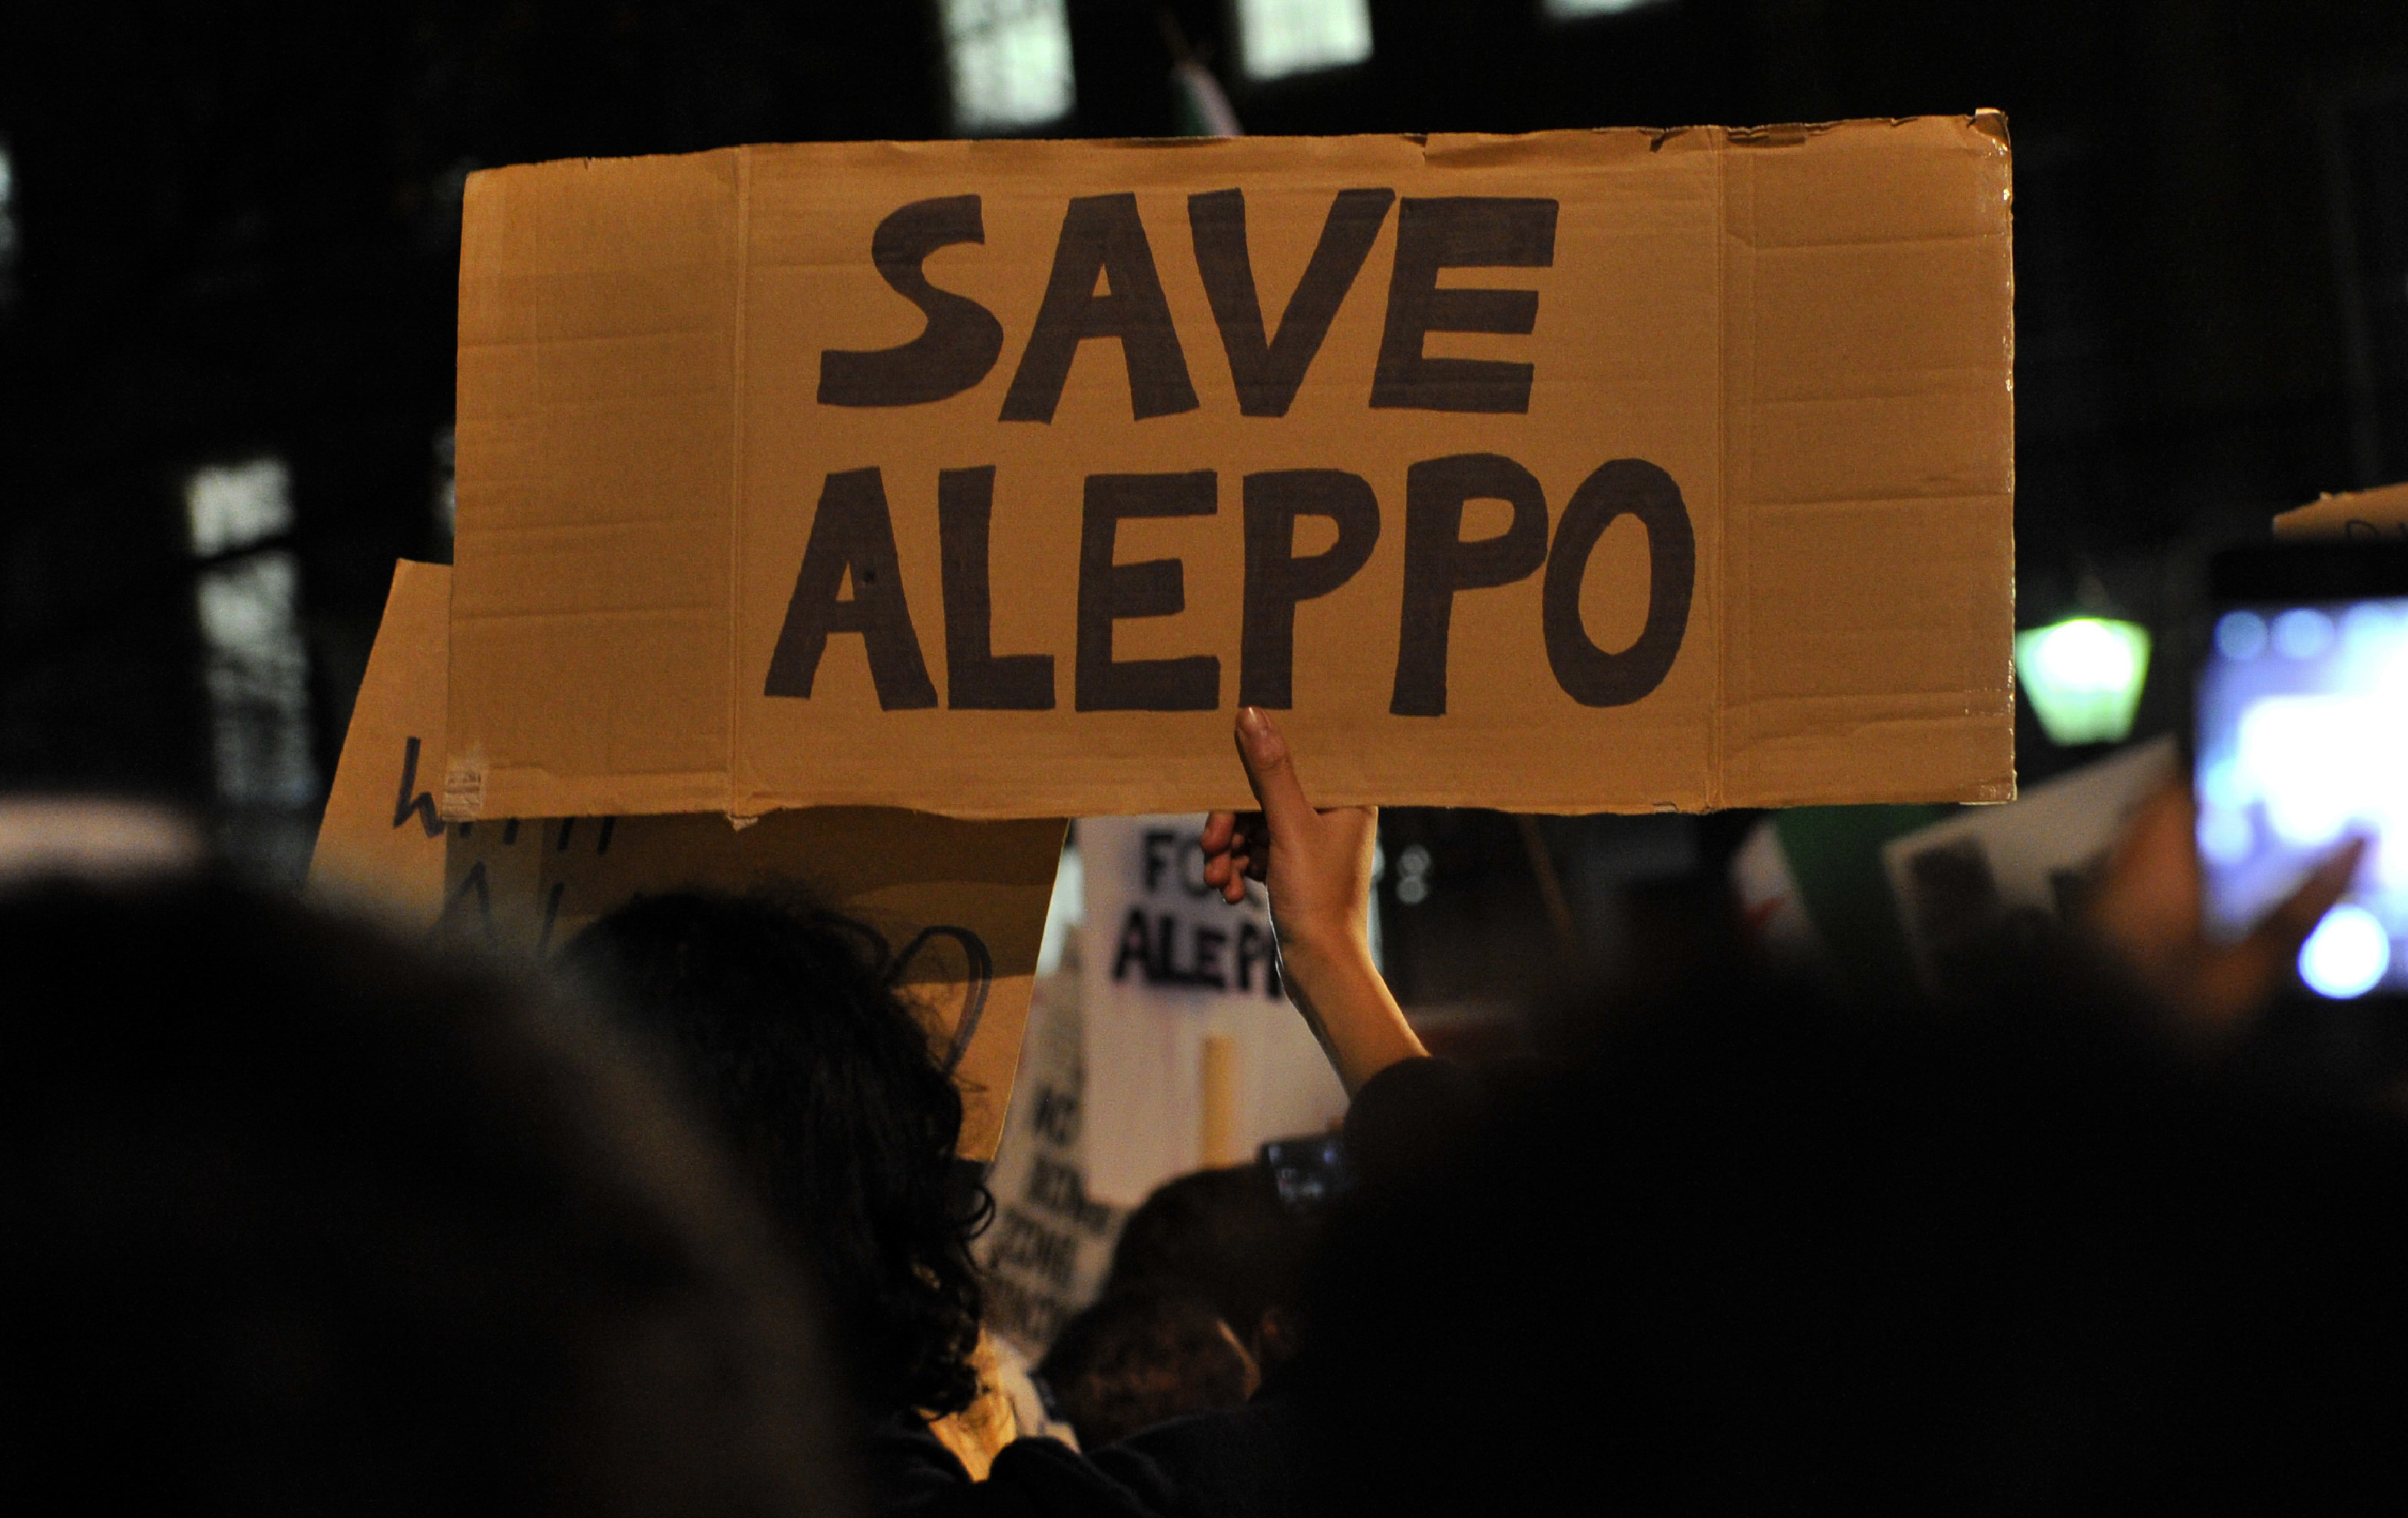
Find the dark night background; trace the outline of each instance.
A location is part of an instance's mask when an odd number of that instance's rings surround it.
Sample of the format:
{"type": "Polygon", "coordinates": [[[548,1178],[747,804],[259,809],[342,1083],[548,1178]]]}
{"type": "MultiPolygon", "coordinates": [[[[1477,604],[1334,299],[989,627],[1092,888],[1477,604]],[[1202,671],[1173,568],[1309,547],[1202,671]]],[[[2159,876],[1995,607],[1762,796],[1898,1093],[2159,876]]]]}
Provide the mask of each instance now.
{"type": "MultiPolygon", "coordinates": [[[[0,24],[0,139],[13,166],[14,243],[0,278],[0,783],[130,790],[209,805],[212,752],[179,492],[194,466],[273,453],[291,465],[318,772],[330,773],[395,556],[437,556],[437,437],[451,420],[459,185],[467,170],[529,159],[698,150],[751,140],[945,136],[951,117],[936,0],[844,4],[523,0],[352,7],[258,0],[183,5],[16,6],[0,24]]],[[[1375,53],[1367,66],[1229,92],[1248,131],[1303,133],[1754,122],[2004,109],[2016,145],[2020,623],[2043,623],[2071,605],[2084,574],[2162,637],[2143,724],[2164,727],[2180,709],[2178,626],[2196,554],[2321,493],[2408,478],[2408,6],[2367,0],[2162,0],[1944,7],[1904,0],[1678,0],[1571,24],[1542,21],[1538,0],[1372,0],[1375,53]]],[[[1163,9],[1216,67],[1231,56],[1222,0],[1069,0],[1081,136],[1172,132],[1163,9]]],[[[2025,716],[2020,748],[2028,779],[2064,765],[2025,716]]],[[[1460,852],[1511,871],[1515,851],[1503,834],[1460,852]]]]}

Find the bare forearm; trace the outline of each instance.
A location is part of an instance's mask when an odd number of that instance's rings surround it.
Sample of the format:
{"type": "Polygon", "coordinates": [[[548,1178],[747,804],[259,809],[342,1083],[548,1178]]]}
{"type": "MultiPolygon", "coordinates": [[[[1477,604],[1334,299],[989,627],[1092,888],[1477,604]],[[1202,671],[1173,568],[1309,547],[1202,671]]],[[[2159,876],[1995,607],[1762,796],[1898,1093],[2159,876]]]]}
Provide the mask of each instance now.
{"type": "Polygon", "coordinates": [[[1249,706],[1239,713],[1235,738],[1248,781],[1263,809],[1247,817],[1223,810],[1210,815],[1198,841],[1206,856],[1205,879],[1233,904],[1244,899],[1247,879],[1264,881],[1277,934],[1287,991],[1338,1071],[1350,1096],[1385,1067],[1425,1053],[1369,954],[1368,909],[1376,849],[1377,809],[1360,806],[1316,810],[1304,792],[1284,739],[1266,713],[1249,706]]]}
{"type": "Polygon", "coordinates": [[[1321,1042],[1350,1097],[1380,1071],[1399,1061],[1426,1053],[1361,941],[1342,941],[1328,945],[1283,940],[1282,958],[1286,992],[1321,1042]]]}

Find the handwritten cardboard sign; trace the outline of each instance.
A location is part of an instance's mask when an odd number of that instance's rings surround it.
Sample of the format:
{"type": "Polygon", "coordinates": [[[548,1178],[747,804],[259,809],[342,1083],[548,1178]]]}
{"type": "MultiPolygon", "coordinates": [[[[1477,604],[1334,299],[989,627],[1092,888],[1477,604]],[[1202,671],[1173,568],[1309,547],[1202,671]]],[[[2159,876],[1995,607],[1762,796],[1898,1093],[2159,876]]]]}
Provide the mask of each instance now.
{"type": "Polygon", "coordinates": [[[445,831],[435,806],[445,746],[445,670],[452,570],[449,566],[399,560],[336,770],[311,861],[308,886],[312,895],[367,909],[407,934],[431,931],[444,908],[445,831]]]}
{"type": "Polygon", "coordinates": [[[2013,793],[2010,163],[2002,121],[1987,115],[1803,128],[1152,143],[816,144],[517,166],[471,177],[464,230],[458,400],[459,521],[444,814],[460,818],[890,804],[971,817],[1161,812],[1242,803],[1227,727],[1239,704],[1280,709],[1322,798],[1562,810],[2010,796],[2013,793]]]}
{"type": "Polygon", "coordinates": [[[2283,538],[2333,537],[2388,541],[2408,539],[2408,482],[2351,493],[2327,494],[2315,502],[2280,513],[2273,522],[2274,536],[2283,538]]]}
{"type": "Polygon", "coordinates": [[[607,816],[436,823],[429,753],[441,746],[450,571],[442,566],[399,565],[326,810],[312,867],[312,890],[378,908],[405,929],[549,957],[588,923],[638,895],[686,888],[794,895],[840,913],[865,929],[865,950],[884,958],[892,981],[926,1016],[938,1053],[962,1087],[967,1110],[962,1153],[979,1160],[993,1156],[1010,1096],[1065,824],[1058,819],[972,823],[894,809],[836,808],[783,811],[739,831],[719,815],[607,816]]]}

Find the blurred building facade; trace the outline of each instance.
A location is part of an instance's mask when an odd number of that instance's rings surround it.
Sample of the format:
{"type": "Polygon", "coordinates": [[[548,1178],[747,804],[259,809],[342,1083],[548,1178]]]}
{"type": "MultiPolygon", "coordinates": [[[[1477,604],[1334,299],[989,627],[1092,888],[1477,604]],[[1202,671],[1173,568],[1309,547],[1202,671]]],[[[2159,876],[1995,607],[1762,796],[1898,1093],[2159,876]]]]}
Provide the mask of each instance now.
{"type": "MultiPolygon", "coordinates": [[[[371,8],[267,0],[204,7],[100,1],[16,9],[0,23],[0,783],[141,792],[214,808],[269,871],[291,869],[335,759],[394,557],[448,554],[454,290],[461,184],[476,167],[542,158],[693,150],[745,141],[1024,133],[1142,136],[1195,129],[1195,97],[1171,80],[1182,61],[1209,71],[1249,132],[1325,133],[1772,122],[2004,108],[2016,135],[2020,586],[2026,626],[2102,595],[2161,635],[2140,737],[2180,721],[2186,566],[2316,493],[2408,478],[2408,7],[2369,0],[2139,0],[1949,7],[1885,0],[914,0],[875,6],[717,0],[416,0],[371,8]],[[200,504],[254,493],[237,537],[206,540],[200,504]]],[[[1506,823],[1400,818],[1389,856],[1421,849],[1412,910],[1493,876],[1528,893],[1529,837],[1506,823]]],[[[1584,881],[1619,877],[1588,855],[1694,859],[1697,845],[1550,823],[1564,902],[1516,919],[1541,924],[1583,914],[1584,881]]],[[[2037,776],[2078,756],[2056,754],[2026,716],[2025,771],[2037,776]]]]}

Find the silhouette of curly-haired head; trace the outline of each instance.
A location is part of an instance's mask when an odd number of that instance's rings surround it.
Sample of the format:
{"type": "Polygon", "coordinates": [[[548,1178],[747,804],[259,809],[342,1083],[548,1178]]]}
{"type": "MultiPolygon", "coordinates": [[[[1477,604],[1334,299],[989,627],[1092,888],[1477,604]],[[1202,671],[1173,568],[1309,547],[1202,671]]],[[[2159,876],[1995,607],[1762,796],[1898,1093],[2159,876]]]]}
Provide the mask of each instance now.
{"type": "Polygon", "coordinates": [[[842,1401],[768,1227],[660,1094],[582,1022],[519,987],[229,881],[192,877],[107,888],[52,881],[0,892],[0,932],[22,991],[0,1020],[0,1125],[9,1181],[0,1206],[0,1253],[10,1292],[0,1498],[20,1513],[76,1507],[131,1511],[582,1513],[665,1518],[856,1513],[842,1401]]]}
{"type": "Polygon", "coordinates": [[[638,898],[587,927],[566,951],[567,967],[592,981],[664,1060],[707,1122],[718,1129],[796,1246],[817,1266],[840,1346],[849,1351],[865,1411],[877,1418],[906,1410],[939,1415],[967,1407],[978,1391],[969,1357],[977,1338],[982,1297],[968,1245],[992,1205],[982,1191],[964,1195],[954,1168],[964,1107],[920,1020],[891,986],[889,954],[875,935],[838,915],[760,898],[683,892],[638,898]]]}

